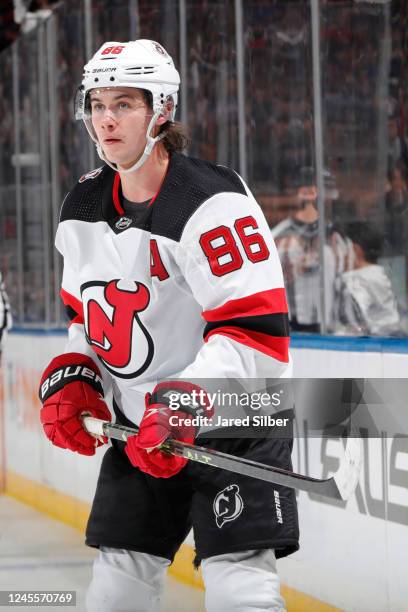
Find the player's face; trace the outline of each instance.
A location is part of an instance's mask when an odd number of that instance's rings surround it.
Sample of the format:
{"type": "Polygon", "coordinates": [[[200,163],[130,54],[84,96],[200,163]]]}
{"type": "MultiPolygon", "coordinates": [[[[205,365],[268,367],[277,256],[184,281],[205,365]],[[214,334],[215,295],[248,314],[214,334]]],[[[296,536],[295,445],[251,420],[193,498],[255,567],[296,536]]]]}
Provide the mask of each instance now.
{"type": "Polygon", "coordinates": [[[146,144],[146,132],[153,113],[146,103],[142,92],[135,88],[119,88],[94,90],[90,96],[92,119],[92,124],[104,153],[110,161],[125,169],[132,166],[141,156],[146,144]]]}

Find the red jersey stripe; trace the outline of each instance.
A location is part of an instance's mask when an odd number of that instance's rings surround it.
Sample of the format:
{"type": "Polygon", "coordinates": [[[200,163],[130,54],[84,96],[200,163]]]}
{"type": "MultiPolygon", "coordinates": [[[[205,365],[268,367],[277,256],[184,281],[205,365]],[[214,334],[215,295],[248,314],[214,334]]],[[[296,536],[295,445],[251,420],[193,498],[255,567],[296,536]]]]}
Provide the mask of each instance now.
{"type": "Polygon", "coordinates": [[[120,215],[124,215],[124,210],[120,202],[119,196],[120,176],[118,172],[115,173],[115,174],[112,192],[112,194],[114,205],[117,211],[120,215]]]}
{"type": "Polygon", "coordinates": [[[262,333],[231,326],[227,326],[218,328],[210,332],[205,338],[206,343],[211,336],[216,334],[220,334],[228,337],[242,344],[259,351],[272,357],[279,361],[286,363],[289,361],[289,337],[277,337],[262,333]]]}
{"type": "Polygon", "coordinates": [[[68,306],[74,310],[78,314],[69,322],[69,326],[75,323],[84,324],[84,320],[83,307],[82,302],[74,296],[63,289],[61,289],[60,294],[62,300],[64,304],[64,306],[68,306]]]}
{"type": "Polygon", "coordinates": [[[288,313],[288,308],[286,298],[286,293],[284,288],[277,288],[260,292],[241,298],[230,300],[218,307],[207,311],[203,311],[202,315],[205,320],[209,322],[215,322],[238,317],[264,315],[282,313],[288,313]]]}

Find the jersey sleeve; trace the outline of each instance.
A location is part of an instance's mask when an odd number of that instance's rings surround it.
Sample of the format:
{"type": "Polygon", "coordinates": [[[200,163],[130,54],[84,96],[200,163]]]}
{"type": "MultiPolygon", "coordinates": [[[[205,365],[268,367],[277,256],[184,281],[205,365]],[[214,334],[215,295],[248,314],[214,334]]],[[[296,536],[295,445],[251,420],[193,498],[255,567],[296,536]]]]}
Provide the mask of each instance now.
{"type": "Polygon", "coordinates": [[[245,195],[238,193],[220,193],[210,198],[194,213],[185,226],[177,252],[178,265],[195,298],[202,308],[202,316],[205,321],[204,342],[193,363],[184,369],[180,377],[202,377],[270,378],[289,377],[291,373],[291,362],[289,352],[289,335],[288,312],[282,272],[277,251],[264,215],[248,188],[245,195]]]}
{"type": "Polygon", "coordinates": [[[0,318],[1,322],[0,331],[0,338],[3,331],[11,329],[13,321],[12,322],[12,317],[8,294],[7,294],[1,273],[0,274],[0,318]]]}
{"type": "Polygon", "coordinates": [[[61,222],[58,227],[56,235],[55,246],[63,257],[64,264],[62,282],[60,294],[63,302],[68,320],[68,341],[65,347],[65,353],[74,352],[81,353],[89,356],[95,361],[95,354],[86,340],[84,325],[84,316],[80,288],[77,281],[78,277],[78,268],[79,264],[74,255],[79,252],[79,248],[76,248],[76,237],[74,232],[70,230],[66,223],[61,222]],[[69,249],[66,247],[69,243],[69,249]]]}

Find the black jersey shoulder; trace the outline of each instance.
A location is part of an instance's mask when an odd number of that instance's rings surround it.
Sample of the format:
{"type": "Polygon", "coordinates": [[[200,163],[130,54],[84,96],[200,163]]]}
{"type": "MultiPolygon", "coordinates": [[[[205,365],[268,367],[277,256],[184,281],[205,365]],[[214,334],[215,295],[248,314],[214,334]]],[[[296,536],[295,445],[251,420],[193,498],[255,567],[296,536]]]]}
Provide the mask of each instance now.
{"type": "Polygon", "coordinates": [[[112,208],[112,206],[106,207],[107,194],[109,194],[108,199],[111,203],[111,195],[114,176],[114,171],[106,165],[103,166],[82,176],[72,189],[68,193],[63,202],[60,215],[60,222],[71,220],[85,221],[90,223],[105,220],[115,214],[114,210],[107,210],[107,208],[112,208]]]}
{"type": "Polygon", "coordinates": [[[233,170],[198,159],[179,154],[173,153],[171,157],[169,169],[160,191],[152,207],[150,223],[150,231],[154,234],[163,236],[174,240],[179,241],[187,222],[197,209],[207,200],[218,193],[237,193],[246,195],[245,187],[239,177],[233,170]]]}
{"type": "MultiPolygon", "coordinates": [[[[197,209],[207,200],[218,193],[234,193],[247,194],[243,184],[234,170],[180,154],[172,153],[167,174],[155,201],[146,214],[137,224],[133,222],[132,227],[142,229],[174,240],[179,241],[187,222],[197,209]]],[[[124,212],[119,212],[114,202],[114,186],[116,171],[105,165],[84,175],[67,195],[61,208],[60,221],[75,220],[89,222],[106,221],[115,233],[119,231],[116,226],[117,221],[124,212]]],[[[123,200],[120,183],[117,189],[117,200],[123,200]]]]}

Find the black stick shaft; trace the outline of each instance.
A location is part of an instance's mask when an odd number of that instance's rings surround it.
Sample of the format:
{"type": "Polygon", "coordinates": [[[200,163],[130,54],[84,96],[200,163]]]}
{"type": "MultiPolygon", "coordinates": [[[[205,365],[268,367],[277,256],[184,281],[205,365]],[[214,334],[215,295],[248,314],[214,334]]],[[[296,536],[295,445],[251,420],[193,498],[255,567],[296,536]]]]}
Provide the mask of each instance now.
{"type": "MultiPolygon", "coordinates": [[[[218,451],[197,446],[174,440],[168,440],[159,448],[163,451],[194,461],[207,465],[276,484],[336,499],[343,499],[334,478],[320,480],[301,474],[253,461],[240,457],[236,457],[218,451]]],[[[105,423],[103,427],[104,435],[110,438],[126,441],[128,437],[138,434],[138,429],[114,424],[105,423]]]]}

